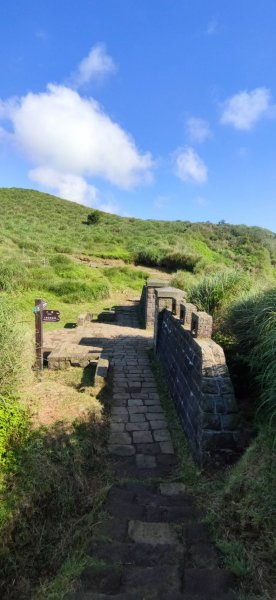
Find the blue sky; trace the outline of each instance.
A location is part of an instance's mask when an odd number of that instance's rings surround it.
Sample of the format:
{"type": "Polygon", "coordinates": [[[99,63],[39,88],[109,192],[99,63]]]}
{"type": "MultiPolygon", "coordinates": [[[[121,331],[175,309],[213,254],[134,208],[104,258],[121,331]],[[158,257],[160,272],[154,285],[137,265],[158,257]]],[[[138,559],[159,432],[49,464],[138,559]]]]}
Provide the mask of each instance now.
{"type": "Polygon", "coordinates": [[[0,186],[33,188],[123,215],[149,218],[241,223],[263,226],[276,231],[276,34],[276,4],[274,0],[145,0],[52,0],[45,2],[34,0],[0,0],[0,186]]]}

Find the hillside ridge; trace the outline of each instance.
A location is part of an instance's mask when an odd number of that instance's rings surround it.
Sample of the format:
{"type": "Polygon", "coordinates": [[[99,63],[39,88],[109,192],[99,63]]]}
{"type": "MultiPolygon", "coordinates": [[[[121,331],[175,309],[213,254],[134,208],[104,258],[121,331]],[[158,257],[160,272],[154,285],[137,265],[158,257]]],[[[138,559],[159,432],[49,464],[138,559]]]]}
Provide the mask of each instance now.
{"type": "Polygon", "coordinates": [[[42,252],[46,254],[59,253],[77,256],[82,255],[118,259],[142,265],[158,267],[173,271],[180,269],[196,273],[208,270],[212,272],[225,267],[236,267],[256,272],[265,270],[267,275],[272,276],[276,262],[276,233],[256,226],[234,225],[226,223],[214,224],[206,222],[144,220],[132,217],[123,217],[107,213],[47,194],[33,190],[14,188],[0,188],[0,198],[2,218],[0,227],[1,245],[10,254],[22,252],[32,255],[42,252]],[[96,214],[95,222],[89,223],[86,218],[91,212],[96,214]]]}

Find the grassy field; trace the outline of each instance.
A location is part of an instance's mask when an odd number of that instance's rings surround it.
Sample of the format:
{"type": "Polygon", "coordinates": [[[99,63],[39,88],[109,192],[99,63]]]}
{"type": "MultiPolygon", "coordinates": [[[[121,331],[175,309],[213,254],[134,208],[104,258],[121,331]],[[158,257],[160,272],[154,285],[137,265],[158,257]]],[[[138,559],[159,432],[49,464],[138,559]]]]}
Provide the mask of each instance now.
{"type": "MultiPolygon", "coordinates": [[[[79,313],[88,311],[97,314],[105,307],[125,303],[128,298],[138,297],[147,276],[171,277],[172,284],[185,290],[190,301],[214,316],[214,337],[225,349],[238,400],[246,404],[247,424],[256,434],[241,462],[224,472],[210,476],[200,472],[193,462],[171,406],[168,410],[174,440],[181,460],[180,478],[194,491],[203,507],[208,496],[207,519],[231,569],[240,577],[244,591],[239,600],[274,599],[271,562],[274,555],[275,459],[275,366],[276,298],[275,294],[276,234],[260,228],[226,224],[148,221],[106,214],[32,190],[0,189],[1,222],[0,229],[0,499],[0,595],[7,600],[61,600],[68,581],[80,571],[86,560],[84,546],[100,516],[101,505],[112,479],[103,453],[107,435],[110,393],[107,389],[95,397],[86,384],[86,374],[80,369],[71,369],[65,373],[45,373],[41,380],[31,369],[34,357],[34,298],[45,298],[49,308],[61,311],[60,323],[45,323],[45,329],[53,329],[75,323],[79,313]]],[[[155,365],[157,379],[162,378],[155,365]]]]}

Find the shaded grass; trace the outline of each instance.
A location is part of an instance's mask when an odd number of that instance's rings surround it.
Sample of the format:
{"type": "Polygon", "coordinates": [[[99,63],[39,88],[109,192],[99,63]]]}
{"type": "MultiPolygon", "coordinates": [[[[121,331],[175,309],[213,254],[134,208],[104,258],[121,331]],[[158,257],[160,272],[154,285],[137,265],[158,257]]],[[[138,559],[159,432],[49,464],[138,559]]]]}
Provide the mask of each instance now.
{"type": "Polygon", "coordinates": [[[266,425],[260,425],[258,435],[238,463],[230,467],[212,472],[201,470],[192,458],[187,439],[179,420],[160,367],[152,352],[150,354],[151,366],[154,372],[161,401],[166,415],[175,450],[179,459],[177,478],[187,486],[187,490],[195,495],[204,517],[204,521],[208,524],[214,542],[223,555],[225,563],[239,579],[239,590],[236,595],[237,600],[274,600],[275,583],[276,539],[276,472],[275,431],[266,425]]]}
{"type": "Polygon", "coordinates": [[[98,513],[109,484],[109,474],[102,452],[106,438],[107,420],[91,412],[84,417],[74,422],[71,427],[60,422],[46,428],[32,429],[28,426],[13,442],[10,449],[12,456],[1,475],[0,562],[1,572],[0,589],[2,598],[8,599],[37,597],[35,591],[38,587],[54,577],[66,557],[72,553],[79,552],[83,555],[85,543],[91,535],[98,513]]]}

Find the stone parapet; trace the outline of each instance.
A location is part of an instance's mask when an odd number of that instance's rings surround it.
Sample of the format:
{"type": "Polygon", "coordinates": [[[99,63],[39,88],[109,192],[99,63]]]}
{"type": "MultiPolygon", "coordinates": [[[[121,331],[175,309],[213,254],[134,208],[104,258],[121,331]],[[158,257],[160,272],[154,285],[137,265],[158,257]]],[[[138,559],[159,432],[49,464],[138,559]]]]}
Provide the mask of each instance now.
{"type": "MultiPolygon", "coordinates": [[[[172,315],[171,308],[159,306],[156,322],[155,341],[156,356],[162,367],[167,381],[171,396],[177,409],[183,428],[187,435],[193,452],[198,462],[202,465],[218,464],[232,461],[237,454],[239,445],[238,441],[240,436],[238,410],[231,381],[225,359],[223,349],[211,339],[212,323],[212,318],[204,312],[197,312],[194,306],[183,301],[179,307],[179,316],[172,315]]],[[[156,293],[160,300],[164,298],[156,293]]],[[[167,295],[164,300],[169,300],[167,295]]]]}

